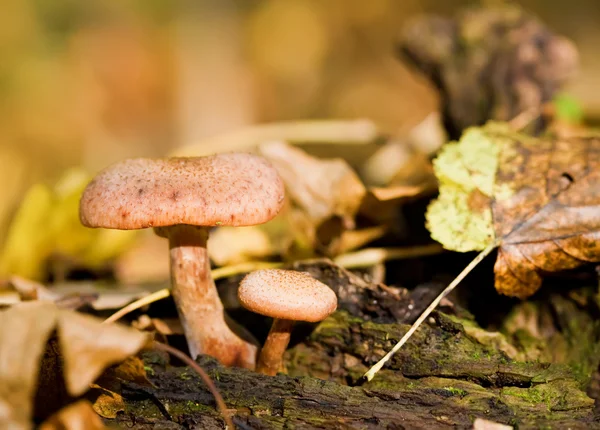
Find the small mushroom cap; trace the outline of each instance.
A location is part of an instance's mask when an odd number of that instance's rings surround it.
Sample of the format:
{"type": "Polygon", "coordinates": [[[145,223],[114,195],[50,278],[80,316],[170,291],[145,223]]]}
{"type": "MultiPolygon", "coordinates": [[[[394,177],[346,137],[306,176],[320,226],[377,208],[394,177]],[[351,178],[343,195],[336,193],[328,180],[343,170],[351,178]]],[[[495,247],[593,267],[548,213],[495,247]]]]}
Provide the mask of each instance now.
{"type": "Polygon", "coordinates": [[[284,185],[275,168],[265,159],[255,155],[240,153],[230,153],[204,157],[155,159],[145,158],[128,159],[112,165],[101,171],[85,189],[80,202],[80,220],[84,226],[118,229],[136,229],[184,224],[203,226],[243,226],[260,224],[269,221],[280,211],[284,202],[284,185]]]}
{"type": "Polygon", "coordinates": [[[321,321],[337,309],[337,298],[334,292],[326,285],[315,279],[307,273],[290,270],[266,269],[253,272],[245,276],[241,282],[238,292],[238,296],[241,303],[246,309],[263,315],[281,319],[315,322],[321,321]]]}

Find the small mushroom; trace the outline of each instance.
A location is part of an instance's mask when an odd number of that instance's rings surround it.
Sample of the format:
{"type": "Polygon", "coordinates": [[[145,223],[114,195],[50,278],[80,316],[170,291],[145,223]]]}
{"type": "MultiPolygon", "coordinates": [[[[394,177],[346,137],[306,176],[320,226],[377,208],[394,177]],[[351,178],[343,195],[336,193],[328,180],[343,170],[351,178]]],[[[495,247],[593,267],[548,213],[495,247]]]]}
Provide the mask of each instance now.
{"type": "Polygon", "coordinates": [[[256,313],[274,318],[273,324],[260,354],[256,370],[267,375],[274,375],[282,369],[283,355],[290,339],[290,335],[295,321],[320,322],[336,310],[337,306],[337,297],[331,289],[305,272],[275,269],[266,269],[253,272],[245,276],[241,282],[238,292],[238,297],[242,305],[247,309],[256,313]]]}
{"type": "Polygon", "coordinates": [[[233,153],[191,158],[150,159],[146,158],[130,159],[114,164],[98,174],[84,191],[80,204],[80,219],[85,226],[128,230],[154,227],[156,234],[169,239],[172,292],[184,329],[191,355],[206,354],[215,357],[225,365],[254,368],[258,349],[256,343],[227,317],[211,276],[207,244],[210,226],[248,226],[267,222],[280,211],[284,198],[284,186],[276,170],[263,157],[247,154],[233,153]]]}

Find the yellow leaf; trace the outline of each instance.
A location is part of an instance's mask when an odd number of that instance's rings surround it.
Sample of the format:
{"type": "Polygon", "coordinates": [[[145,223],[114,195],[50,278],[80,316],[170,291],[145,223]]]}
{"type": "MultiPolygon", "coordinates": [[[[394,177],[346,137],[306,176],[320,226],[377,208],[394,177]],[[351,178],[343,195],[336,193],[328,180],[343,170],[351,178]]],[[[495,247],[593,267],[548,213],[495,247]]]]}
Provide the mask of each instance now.
{"type": "Polygon", "coordinates": [[[41,278],[42,264],[51,252],[51,239],[48,234],[48,220],[52,205],[52,192],[48,187],[42,184],[36,184],[28,190],[10,226],[5,244],[0,259],[0,274],[5,276],[14,274],[35,280],[41,278]]]}
{"type": "Polygon", "coordinates": [[[447,249],[463,252],[485,249],[495,238],[491,207],[488,202],[494,195],[494,188],[500,147],[506,139],[494,132],[499,125],[490,124],[484,127],[474,127],[467,130],[459,141],[446,144],[434,161],[434,170],[439,182],[439,197],[429,205],[426,215],[427,226],[433,238],[447,249]]]}
{"type": "Polygon", "coordinates": [[[79,217],[79,200],[82,192],[90,179],[90,174],[79,168],[73,168],[66,171],[52,188],[44,184],[35,184],[27,192],[11,223],[0,261],[0,275],[17,275],[30,279],[39,280],[43,277],[45,264],[48,258],[54,254],[73,259],[92,267],[96,267],[117,256],[127,248],[136,237],[136,232],[92,229],[82,226],[79,217]]]}
{"type": "Polygon", "coordinates": [[[57,182],[53,188],[53,196],[54,200],[48,221],[49,227],[48,226],[49,234],[52,238],[53,252],[66,256],[77,255],[88,246],[93,239],[95,231],[84,227],[80,224],[78,211],[79,207],[79,200],[82,193],[90,178],[86,172],[78,168],[73,168],[66,171],[57,182]]]}

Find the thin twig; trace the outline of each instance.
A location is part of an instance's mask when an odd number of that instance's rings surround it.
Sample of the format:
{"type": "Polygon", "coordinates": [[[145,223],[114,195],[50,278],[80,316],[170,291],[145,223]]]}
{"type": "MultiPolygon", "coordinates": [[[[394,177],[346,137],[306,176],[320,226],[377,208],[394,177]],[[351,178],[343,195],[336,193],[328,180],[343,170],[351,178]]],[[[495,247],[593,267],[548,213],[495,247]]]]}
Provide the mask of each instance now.
{"type": "Polygon", "coordinates": [[[222,414],[227,426],[231,429],[236,429],[229,414],[228,409],[223,398],[207,373],[193,360],[187,355],[181,351],[166,344],[156,341],[154,341],[151,346],[155,349],[164,351],[178,358],[194,370],[201,378],[215,398],[216,403],[221,414],[222,414]]]}
{"type": "Polygon", "coordinates": [[[112,323],[118,320],[127,314],[144,306],[163,299],[169,297],[170,293],[170,289],[162,289],[147,296],[141,298],[120,309],[105,320],[103,323],[112,323]]]}
{"type": "Polygon", "coordinates": [[[371,381],[375,375],[384,365],[406,342],[429,315],[438,305],[442,299],[454,289],[483,259],[499,245],[499,240],[496,240],[486,248],[473,260],[469,264],[433,301],[413,324],[408,331],[392,349],[388,354],[387,354],[373,366],[363,375],[362,380],[371,381]]]}
{"type": "Polygon", "coordinates": [[[379,131],[372,121],[363,119],[355,120],[316,120],[288,121],[251,126],[243,129],[209,138],[195,144],[187,145],[178,148],[170,155],[175,156],[199,156],[211,154],[216,152],[221,152],[250,150],[263,142],[273,140],[283,140],[291,142],[336,144],[337,143],[355,144],[359,145],[372,142],[380,136],[379,131]]]}

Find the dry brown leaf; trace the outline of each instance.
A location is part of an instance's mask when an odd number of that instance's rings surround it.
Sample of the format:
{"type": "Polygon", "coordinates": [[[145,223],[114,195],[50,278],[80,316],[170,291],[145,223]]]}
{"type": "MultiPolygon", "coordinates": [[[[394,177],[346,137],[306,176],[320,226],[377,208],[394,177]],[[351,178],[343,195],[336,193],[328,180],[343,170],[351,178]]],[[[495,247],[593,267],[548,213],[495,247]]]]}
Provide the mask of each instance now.
{"type": "Polygon", "coordinates": [[[152,387],[154,386],[149,380],[142,360],[136,356],[129,356],[119,364],[106,370],[103,377],[113,377],[121,381],[135,382],[136,384],[148,387],[152,387]]]}
{"type": "MultiPolygon", "coordinates": [[[[282,142],[269,142],[260,146],[260,152],[275,165],[286,185],[288,195],[302,214],[290,210],[289,218],[295,220],[290,222],[290,230],[296,230],[294,237],[299,246],[298,240],[306,240],[311,251],[316,249],[319,253],[332,256],[354,249],[382,236],[387,229],[387,225],[379,225],[354,232],[355,218],[358,213],[380,224],[388,224],[396,218],[398,206],[408,199],[423,195],[435,190],[435,181],[423,182],[418,185],[395,185],[384,187],[374,187],[367,189],[353,169],[342,159],[320,159],[312,156],[298,148],[282,142]]],[[[428,168],[425,176],[434,179],[428,168]]]]}
{"type": "MultiPolygon", "coordinates": [[[[355,218],[367,189],[346,161],[340,158],[332,159],[319,159],[308,154],[300,149],[283,142],[269,142],[261,145],[258,151],[276,167],[286,186],[287,194],[296,207],[304,214],[298,218],[303,218],[302,227],[293,226],[296,249],[290,251],[292,255],[301,254],[308,249],[312,252],[316,249],[327,255],[334,253],[339,238],[344,231],[351,230],[355,227],[355,218]],[[310,241],[306,249],[297,239],[310,241]]],[[[290,219],[298,217],[293,208],[290,212],[290,219]]]]}
{"type": "Polygon", "coordinates": [[[496,237],[503,238],[495,265],[496,289],[505,294],[524,298],[534,293],[542,283],[541,272],[554,272],[577,267],[587,262],[600,262],[600,138],[575,138],[571,139],[514,141],[513,150],[501,152],[496,178],[497,182],[516,191],[507,199],[496,199],[492,204],[496,237]]]}
{"type": "Polygon", "coordinates": [[[29,428],[33,409],[33,400],[36,389],[39,371],[39,364],[47,342],[56,325],[58,311],[53,304],[44,302],[25,302],[0,313],[0,382],[0,406],[0,428],[6,428],[13,425],[17,428],[29,428]]]}
{"type": "Polygon", "coordinates": [[[104,325],[97,319],[86,315],[65,311],[60,313],[58,324],[58,333],[65,365],[65,378],[67,387],[71,395],[80,395],[88,389],[90,383],[99,376],[107,366],[120,362],[141,350],[148,341],[147,335],[127,327],[118,325],[104,325]]]}
{"type": "MultiPolygon", "coordinates": [[[[34,397],[40,376],[40,363],[47,345],[56,345],[52,342],[47,343],[53,332],[57,332],[60,357],[60,361],[55,361],[56,366],[44,366],[44,381],[53,380],[49,373],[56,372],[55,379],[62,371],[69,396],[78,396],[85,392],[96,377],[107,367],[123,360],[143,347],[148,340],[148,335],[136,331],[132,329],[115,325],[103,325],[100,320],[70,311],[58,309],[54,303],[41,301],[23,302],[0,313],[0,404],[4,406],[0,411],[0,427],[13,425],[17,428],[29,428],[32,416],[34,397]]],[[[44,402],[44,394],[53,395],[50,393],[40,392],[35,400],[44,402]]]]}
{"type": "Polygon", "coordinates": [[[308,214],[313,222],[318,225],[334,217],[339,217],[347,224],[351,226],[366,190],[358,176],[343,159],[332,159],[322,160],[311,156],[301,150],[283,142],[270,142],[262,144],[259,148],[260,153],[270,161],[276,167],[286,186],[287,191],[292,200],[308,214]]]}
{"type": "Polygon", "coordinates": [[[98,414],[106,418],[115,418],[117,414],[125,409],[125,404],[121,395],[122,387],[122,382],[133,382],[139,385],[147,387],[155,387],[148,379],[142,360],[136,356],[132,356],[127,358],[122,362],[115,366],[108,368],[94,384],[91,384],[91,388],[86,394],[86,398],[92,402],[93,408],[98,414]]]}
{"type": "Polygon", "coordinates": [[[100,418],[87,400],[81,400],[64,408],[49,418],[39,426],[39,430],[100,430],[106,428],[100,418]]]}
{"type": "Polygon", "coordinates": [[[89,398],[92,403],[93,410],[102,417],[110,419],[115,419],[119,412],[125,411],[125,404],[122,396],[115,392],[103,388],[93,383],[90,390],[85,397],[89,398]]]}

